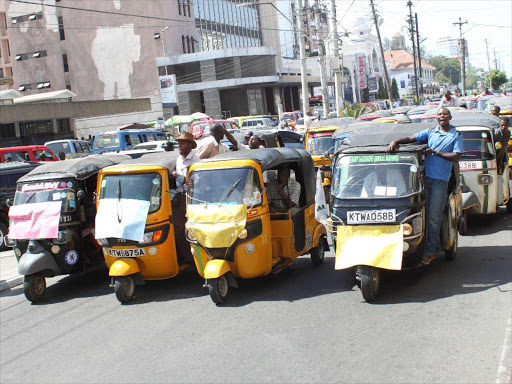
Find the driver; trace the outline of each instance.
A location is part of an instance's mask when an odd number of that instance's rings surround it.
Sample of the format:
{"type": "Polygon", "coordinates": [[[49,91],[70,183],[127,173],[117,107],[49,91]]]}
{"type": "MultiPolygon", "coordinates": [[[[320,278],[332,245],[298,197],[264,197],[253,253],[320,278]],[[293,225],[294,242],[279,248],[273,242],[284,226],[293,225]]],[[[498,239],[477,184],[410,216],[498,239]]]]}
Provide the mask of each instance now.
{"type": "Polygon", "coordinates": [[[389,164],[383,164],[381,165],[375,165],[373,171],[368,174],[364,180],[363,189],[361,193],[361,197],[388,196],[392,197],[395,196],[404,196],[407,192],[405,183],[402,175],[400,171],[389,164]]]}
{"type": "Polygon", "coordinates": [[[440,233],[448,186],[452,169],[452,164],[458,162],[464,150],[462,136],[450,122],[452,118],[450,111],[442,106],[437,113],[438,126],[433,129],[427,129],[417,133],[413,136],[401,138],[390,143],[387,152],[396,152],[400,144],[419,142],[428,143],[425,152],[425,187],[428,213],[427,218],[427,236],[425,252],[421,260],[422,265],[428,265],[437,256],[440,245],[440,233]]]}
{"type": "Polygon", "coordinates": [[[268,181],[268,195],[270,202],[269,204],[272,212],[278,211],[279,212],[286,211],[298,206],[301,192],[301,184],[290,178],[290,169],[280,169],[277,174],[277,180],[268,181]]]}

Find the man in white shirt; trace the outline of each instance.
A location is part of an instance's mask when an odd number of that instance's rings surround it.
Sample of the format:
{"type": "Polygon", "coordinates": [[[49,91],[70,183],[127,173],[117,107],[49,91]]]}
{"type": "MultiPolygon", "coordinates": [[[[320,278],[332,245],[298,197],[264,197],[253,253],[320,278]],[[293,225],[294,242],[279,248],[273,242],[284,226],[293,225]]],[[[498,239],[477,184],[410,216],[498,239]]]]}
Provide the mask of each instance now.
{"type": "Polygon", "coordinates": [[[183,132],[177,139],[180,156],[176,159],[176,169],[170,173],[175,178],[177,187],[176,192],[172,200],[174,231],[178,259],[180,263],[193,261],[189,243],[187,241],[185,235],[186,211],[186,191],[187,187],[186,182],[188,169],[193,163],[197,162],[201,159],[191,151],[198,146],[189,132],[183,132]]]}
{"type": "Polygon", "coordinates": [[[309,110],[304,117],[304,125],[306,130],[308,130],[311,126],[313,121],[312,120],[312,114],[309,110]]]}
{"type": "Polygon", "coordinates": [[[445,94],[444,98],[442,99],[441,106],[449,107],[456,106],[457,106],[457,98],[453,96],[452,95],[450,91],[447,91],[445,94]]]}
{"type": "Polygon", "coordinates": [[[229,147],[221,143],[221,141],[225,136],[232,144],[235,151],[238,147],[238,143],[234,137],[228,131],[221,123],[217,123],[212,127],[210,132],[211,136],[203,140],[200,144],[197,150],[196,154],[200,159],[204,159],[211,158],[221,153],[229,152],[229,147]]]}

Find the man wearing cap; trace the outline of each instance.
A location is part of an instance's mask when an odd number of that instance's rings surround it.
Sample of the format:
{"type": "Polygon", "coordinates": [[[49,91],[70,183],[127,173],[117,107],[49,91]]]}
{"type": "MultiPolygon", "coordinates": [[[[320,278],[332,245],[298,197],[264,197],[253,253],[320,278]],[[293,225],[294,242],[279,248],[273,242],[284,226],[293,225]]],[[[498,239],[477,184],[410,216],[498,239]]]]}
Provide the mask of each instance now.
{"type": "Polygon", "coordinates": [[[178,254],[178,260],[181,262],[192,260],[190,246],[185,237],[186,209],[186,180],[189,167],[201,159],[191,151],[197,147],[192,134],[188,132],[183,132],[177,139],[180,156],[176,159],[176,169],[170,174],[175,178],[177,187],[176,192],[172,200],[173,212],[173,218],[176,246],[178,254]]]}

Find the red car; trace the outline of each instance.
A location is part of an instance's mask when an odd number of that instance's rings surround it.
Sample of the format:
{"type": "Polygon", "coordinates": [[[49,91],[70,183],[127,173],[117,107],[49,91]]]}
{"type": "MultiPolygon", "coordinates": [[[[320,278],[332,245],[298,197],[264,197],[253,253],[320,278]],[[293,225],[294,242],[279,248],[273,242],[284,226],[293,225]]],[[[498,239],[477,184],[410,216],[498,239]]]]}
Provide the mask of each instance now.
{"type": "Polygon", "coordinates": [[[0,163],[15,161],[26,162],[55,161],[59,161],[59,158],[49,149],[45,146],[39,145],[32,145],[30,146],[20,146],[14,147],[0,148],[0,163]]]}

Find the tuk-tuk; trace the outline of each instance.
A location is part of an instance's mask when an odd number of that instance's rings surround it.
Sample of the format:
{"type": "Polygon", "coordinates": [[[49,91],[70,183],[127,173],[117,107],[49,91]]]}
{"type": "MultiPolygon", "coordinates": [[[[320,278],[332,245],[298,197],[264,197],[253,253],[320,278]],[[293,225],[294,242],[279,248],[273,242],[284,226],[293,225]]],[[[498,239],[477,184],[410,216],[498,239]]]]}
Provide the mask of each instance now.
{"type": "Polygon", "coordinates": [[[498,174],[498,169],[496,157],[496,150],[493,135],[493,130],[499,127],[500,121],[498,117],[482,112],[467,112],[454,115],[451,122],[463,136],[464,144],[464,153],[459,161],[461,175],[463,210],[463,218],[460,229],[460,234],[465,234],[467,230],[467,214],[492,214],[497,212],[499,206],[506,205],[508,212],[512,212],[512,202],[509,185],[510,175],[510,167],[508,162],[502,174],[498,174]]]}
{"type": "Polygon", "coordinates": [[[248,279],[279,272],[291,265],[297,257],[310,253],[313,264],[318,265],[323,262],[325,252],[328,248],[325,227],[315,220],[315,178],[313,160],[306,151],[287,148],[272,148],[222,154],[192,165],[189,169],[189,184],[187,202],[187,217],[186,232],[198,272],[206,281],[211,299],[217,304],[224,303],[231,287],[237,287],[236,278],[248,279]],[[277,175],[290,172],[290,181],[294,186],[300,185],[300,196],[297,200],[297,205],[291,208],[283,207],[283,200],[279,197],[277,175]]]}
{"type": "MultiPolygon", "coordinates": [[[[424,186],[424,150],[426,146],[422,144],[401,145],[397,153],[387,153],[387,148],[390,142],[401,137],[409,137],[425,128],[433,128],[433,125],[413,124],[389,125],[390,129],[384,132],[370,128],[356,131],[342,143],[334,159],[333,181],[331,195],[330,218],[327,225],[333,227],[333,241],[336,245],[335,270],[356,267],[356,276],[365,301],[373,301],[378,294],[382,269],[399,270],[419,266],[426,244],[426,220],[428,216],[424,186]]],[[[462,209],[461,203],[462,199],[458,176],[458,168],[455,164],[449,184],[441,232],[441,245],[448,260],[456,258],[458,238],[457,229],[462,209]]]]}
{"type": "Polygon", "coordinates": [[[331,159],[334,149],[333,133],[339,128],[336,126],[329,126],[331,127],[311,128],[306,131],[304,140],[305,146],[305,150],[310,153],[313,159],[315,168],[321,170],[322,174],[322,183],[327,197],[329,196],[331,184],[331,159]]]}
{"type": "Polygon", "coordinates": [[[176,184],[170,173],[175,168],[179,151],[147,154],[137,159],[132,159],[100,171],[98,182],[98,212],[96,218],[96,237],[103,248],[103,253],[109,272],[116,297],[122,303],[131,301],[135,295],[136,285],[144,285],[146,280],[160,280],[174,277],[189,266],[186,262],[178,259],[174,233],[172,199],[176,191],[176,184]]]}
{"type": "Polygon", "coordinates": [[[13,248],[18,261],[18,273],[24,276],[24,292],[27,299],[32,302],[38,302],[42,300],[46,287],[45,278],[59,275],[72,274],[86,271],[102,262],[101,250],[94,238],[94,219],[96,214],[95,197],[97,175],[100,170],[129,158],[123,155],[94,155],[86,157],[43,164],[18,180],[14,201],[9,211],[10,225],[7,245],[13,248]]]}

